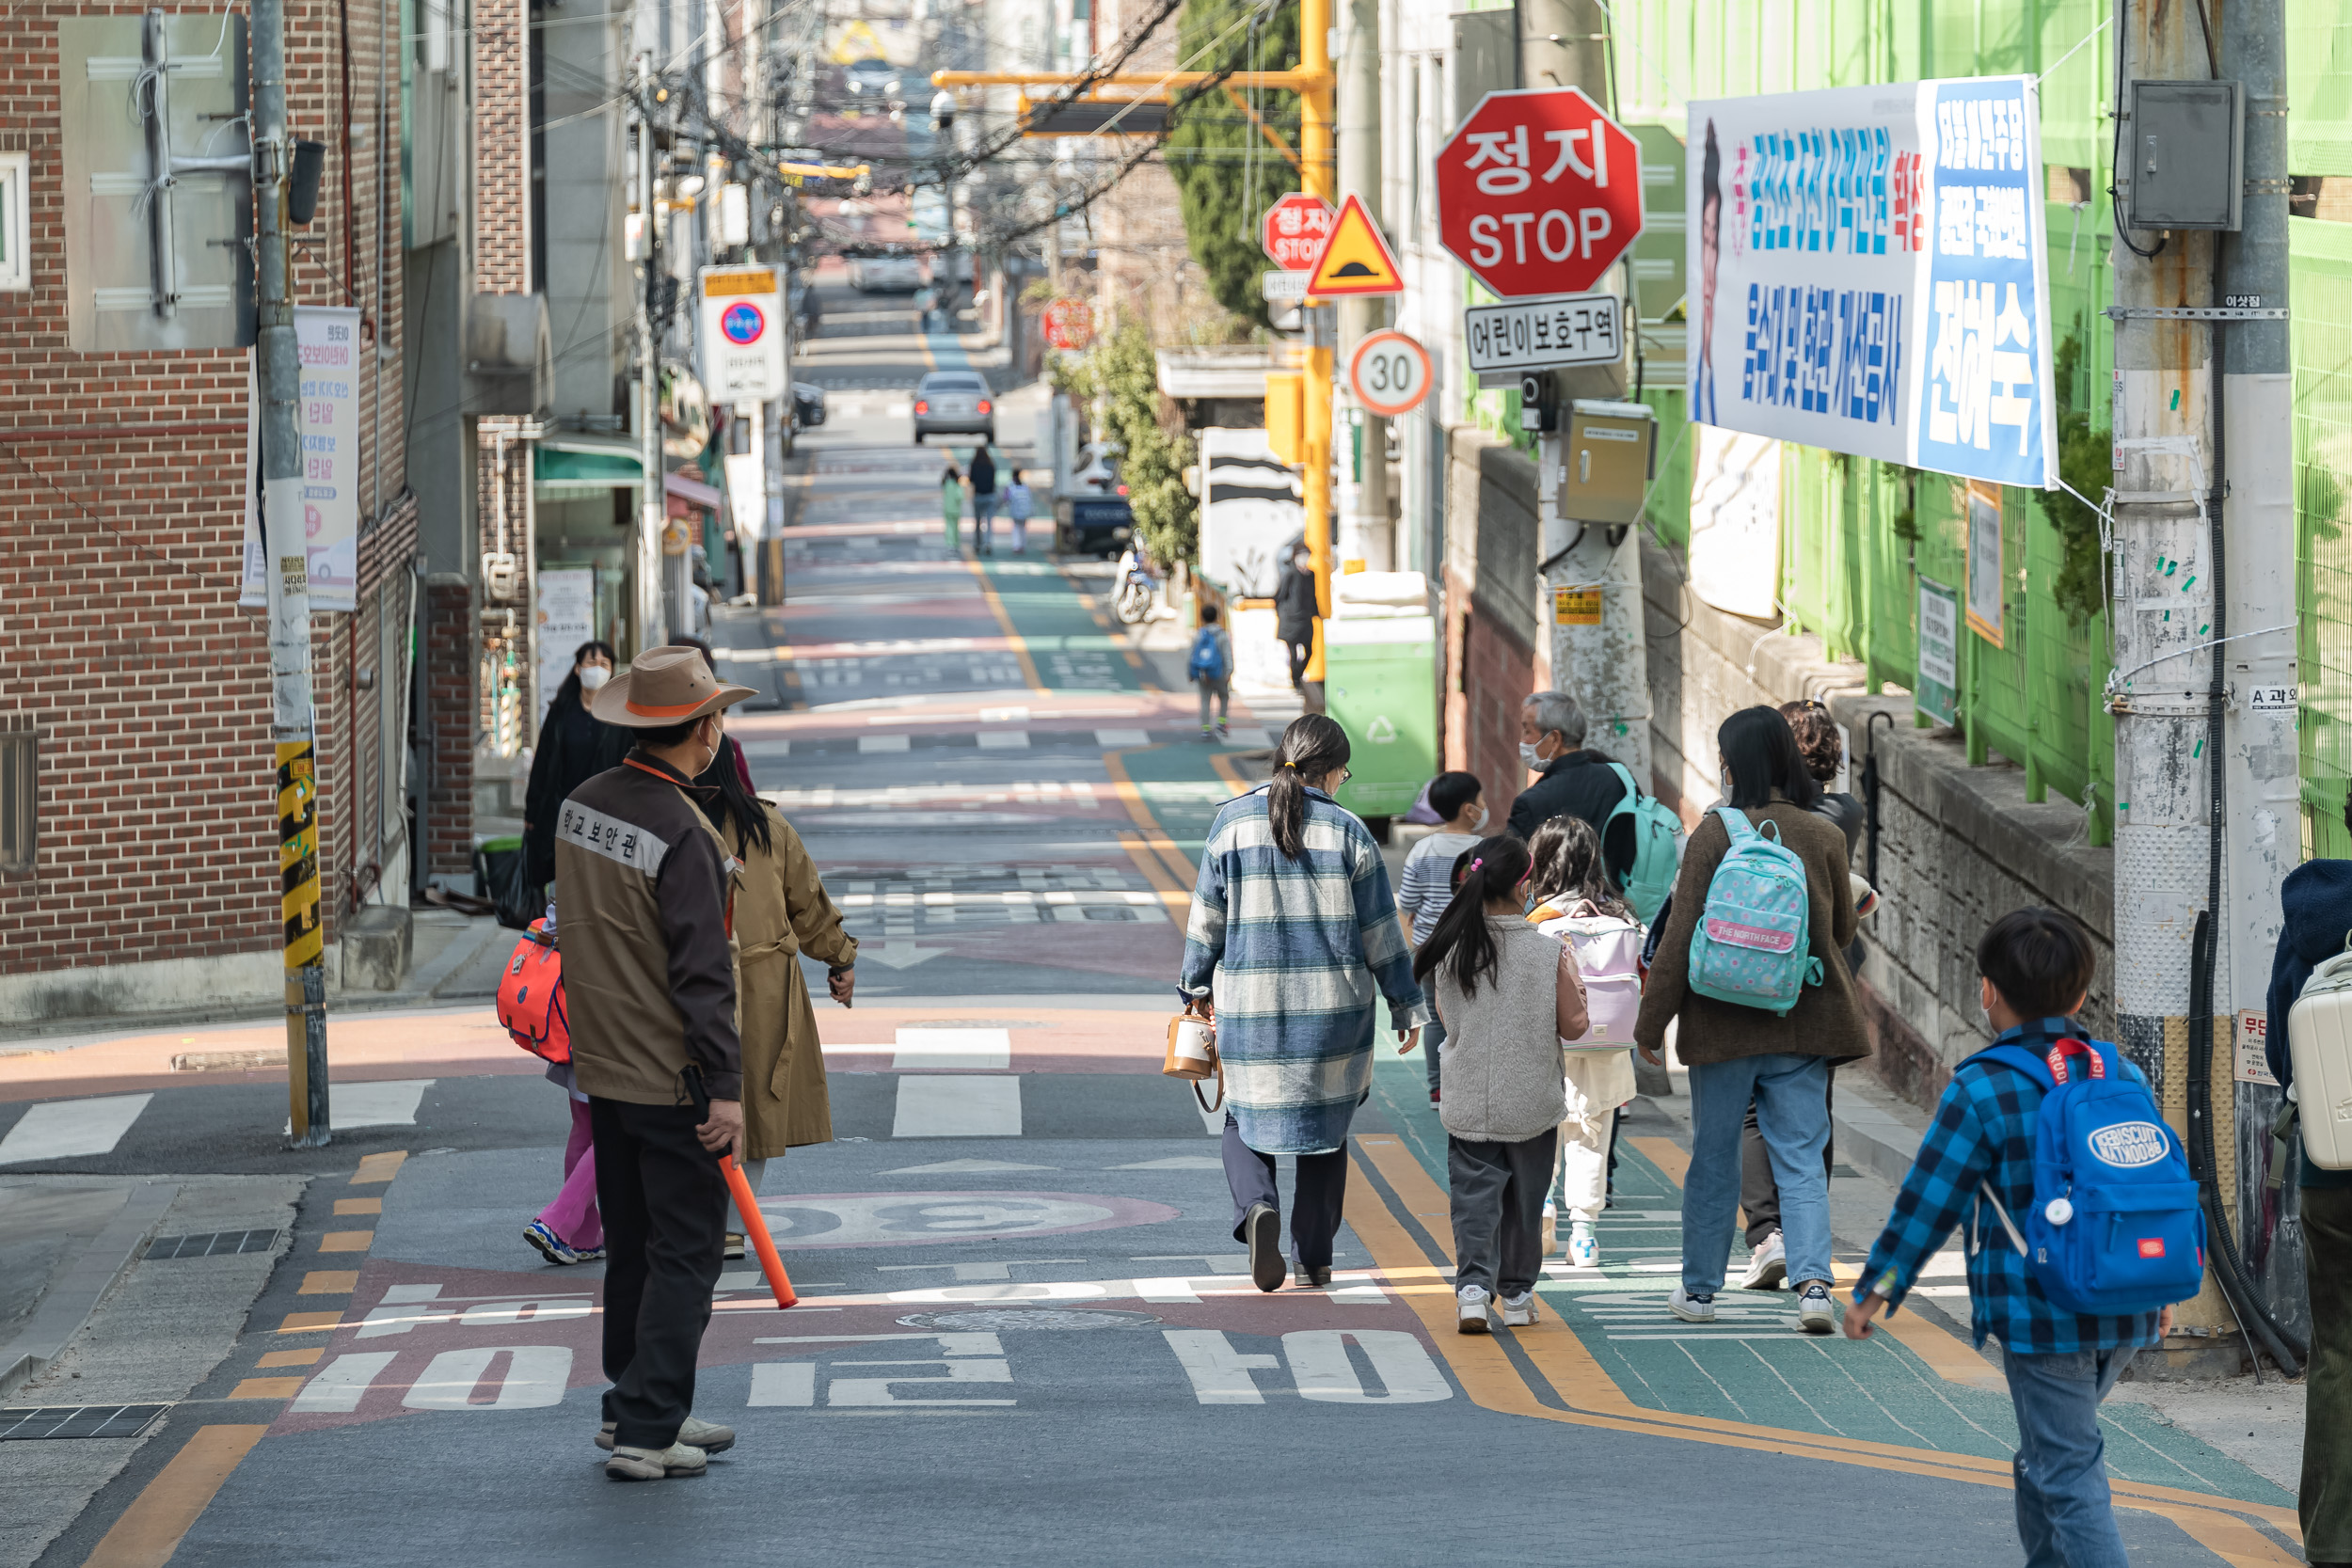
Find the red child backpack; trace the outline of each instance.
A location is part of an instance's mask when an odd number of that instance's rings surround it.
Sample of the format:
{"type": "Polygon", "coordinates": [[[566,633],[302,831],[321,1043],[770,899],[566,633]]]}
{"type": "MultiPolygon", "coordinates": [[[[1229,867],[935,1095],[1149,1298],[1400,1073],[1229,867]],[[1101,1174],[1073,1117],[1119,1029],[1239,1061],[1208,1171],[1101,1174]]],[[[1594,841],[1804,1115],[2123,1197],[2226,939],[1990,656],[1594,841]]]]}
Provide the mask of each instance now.
{"type": "Polygon", "coordinates": [[[501,977],[495,1006],[498,1019],[520,1048],[555,1064],[569,1063],[571,1053],[561,960],[554,935],[544,919],[532,923],[520,940],[501,977]]]}

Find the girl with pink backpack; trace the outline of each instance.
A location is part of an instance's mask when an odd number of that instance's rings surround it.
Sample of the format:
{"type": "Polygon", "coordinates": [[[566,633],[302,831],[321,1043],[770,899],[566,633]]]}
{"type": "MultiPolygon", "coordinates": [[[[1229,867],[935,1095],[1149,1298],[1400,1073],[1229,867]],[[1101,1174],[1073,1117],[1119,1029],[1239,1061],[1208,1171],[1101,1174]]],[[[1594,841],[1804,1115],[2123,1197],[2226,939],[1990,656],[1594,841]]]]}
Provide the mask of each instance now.
{"type": "MultiPolygon", "coordinates": [[[[1599,1257],[1594,1225],[1607,1200],[1608,1170],[1617,1110],[1635,1097],[1636,1083],[1630,1055],[1641,994],[1640,956],[1645,933],[1609,884],[1598,836],[1582,817],[1561,815],[1539,826],[1531,842],[1534,906],[1526,917],[1539,931],[1561,940],[1573,954],[1586,996],[1589,1025],[1576,1039],[1562,1039],[1566,1112],[1559,1142],[1561,1199],[1570,1212],[1567,1260],[1576,1268],[1597,1268],[1599,1257]]],[[[1556,1230],[1556,1204],[1546,1199],[1547,1228],[1556,1230]]]]}

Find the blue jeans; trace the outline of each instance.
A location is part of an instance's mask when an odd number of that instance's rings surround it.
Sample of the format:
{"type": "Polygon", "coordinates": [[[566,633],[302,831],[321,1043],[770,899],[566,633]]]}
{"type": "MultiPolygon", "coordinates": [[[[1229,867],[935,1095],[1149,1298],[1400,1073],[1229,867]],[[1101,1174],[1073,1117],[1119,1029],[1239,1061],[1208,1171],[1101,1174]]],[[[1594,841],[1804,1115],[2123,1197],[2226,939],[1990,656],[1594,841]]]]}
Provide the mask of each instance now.
{"type": "Polygon", "coordinates": [[[1711,1294],[1723,1286],[1735,1227],[1741,1178],[1741,1137],[1749,1102],[1752,1098],[1779,1190],[1788,1279],[1793,1283],[1833,1280],[1831,1227],[1823,1154],[1830,1133],[1827,1101],[1828,1061],[1821,1056],[1769,1053],[1691,1067],[1689,1082],[1692,1106],[1692,1150],[1683,1196],[1683,1286],[1692,1296],[1711,1294]]]}
{"type": "Polygon", "coordinates": [[[1421,1041],[1418,1049],[1424,1053],[1428,1085],[1433,1094],[1439,1090],[1441,1071],[1439,1051],[1447,1037],[1442,1022],[1434,1017],[1434,1008],[1431,1022],[1422,1027],[1421,1041]]]}
{"type": "Polygon", "coordinates": [[[996,492],[975,492],[973,499],[976,540],[978,547],[984,553],[990,551],[992,525],[997,502],[996,492]]]}
{"type": "Polygon", "coordinates": [[[2034,1354],[2004,1354],[2003,1364],[2020,1432],[2021,1447],[2013,1462],[2015,1516],[2028,1568],[2128,1568],[2128,1559],[2113,1516],[2097,1410],[2136,1354],[2132,1346],[2111,1350],[2034,1354]]]}

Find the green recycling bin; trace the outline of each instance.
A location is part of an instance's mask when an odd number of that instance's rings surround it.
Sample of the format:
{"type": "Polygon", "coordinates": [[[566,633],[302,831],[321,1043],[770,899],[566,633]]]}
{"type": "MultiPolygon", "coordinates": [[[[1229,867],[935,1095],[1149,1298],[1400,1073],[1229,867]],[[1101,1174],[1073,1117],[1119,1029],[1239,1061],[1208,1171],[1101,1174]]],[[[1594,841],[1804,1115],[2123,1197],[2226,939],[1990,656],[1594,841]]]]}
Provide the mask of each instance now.
{"type": "Polygon", "coordinates": [[[1324,622],[1327,711],[1350,736],[1352,776],[1337,796],[1338,802],[1363,818],[1392,817],[1409,811],[1437,769],[1436,621],[1427,615],[1363,618],[1340,617],[1324,622]]]}

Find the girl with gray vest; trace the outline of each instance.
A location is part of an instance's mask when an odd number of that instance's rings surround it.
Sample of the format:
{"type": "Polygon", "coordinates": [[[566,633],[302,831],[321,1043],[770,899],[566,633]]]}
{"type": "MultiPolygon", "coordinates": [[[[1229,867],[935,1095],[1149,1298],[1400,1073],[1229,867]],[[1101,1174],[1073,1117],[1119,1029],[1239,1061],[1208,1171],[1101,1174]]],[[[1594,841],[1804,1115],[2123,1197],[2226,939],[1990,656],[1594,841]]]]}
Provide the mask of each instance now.
{"type": "Polygon", "coordinates": [[[1536,1318],[1533,1291],[1543,1260],[1542,1212],[1554,1168],[1559,1125],[1565,1114],[1562,1040],[1584,1035],[1590,1022],[1581,980],[1566,944],[1527,924],[1525,898],[1534,865],[1525,843],[1502,834],[1479,842],[1445,915],[1416,956],[1415,975],[1426,985],[1434,974],[1434,996],[1446,1034],[1440,1058],[1440,1119],[1449,1135],[1451,1207],[1456,1251],[1457,1327],[1465,1335],[1489,1332],[1489,1300],[1500,1297],[1505,1327],[1527,1326],[1536,1318]]]}

